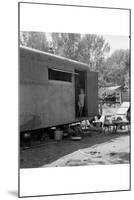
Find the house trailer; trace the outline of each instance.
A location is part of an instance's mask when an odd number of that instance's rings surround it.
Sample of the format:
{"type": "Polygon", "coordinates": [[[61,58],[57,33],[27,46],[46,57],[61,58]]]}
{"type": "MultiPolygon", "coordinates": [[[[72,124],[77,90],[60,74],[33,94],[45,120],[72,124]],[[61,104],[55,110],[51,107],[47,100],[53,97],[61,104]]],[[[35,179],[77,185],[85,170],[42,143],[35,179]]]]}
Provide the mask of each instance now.
{"type": "Polygon", "coordinates": [[[98,73],[90,70],[88,65],[66,58],[49,53],[44,52],[30,48],[21,46],[19,51],[20,69],[19,67],[20,75],[20,132],[28,131],[45,128],[67,124],[82,120],[82,119],[98,115],[98,73]],[[78,105],[77,105],[80,89],[84,89],[85,97],[84,114],[80,117],[77,115],[78,105]]]}

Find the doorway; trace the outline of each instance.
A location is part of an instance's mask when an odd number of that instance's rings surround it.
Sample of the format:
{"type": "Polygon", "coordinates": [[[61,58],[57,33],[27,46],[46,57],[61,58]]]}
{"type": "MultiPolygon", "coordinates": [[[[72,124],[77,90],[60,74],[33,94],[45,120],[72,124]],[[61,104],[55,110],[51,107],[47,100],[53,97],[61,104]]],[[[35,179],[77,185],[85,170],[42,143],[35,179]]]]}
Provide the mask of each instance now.
{"type": "Polygon", "coordinates": [[[87,115],[87,102],[86,104],[87,100],[86,83],[86,71],[75,70],[75,114],[76,118],[82,117],[86,117],[87,115]],[[85,94],[84,100],[84,104],[81,114],[79,111],[79,95],[81,94],[81,90],[83,90],[84,95],[85,94]]]}

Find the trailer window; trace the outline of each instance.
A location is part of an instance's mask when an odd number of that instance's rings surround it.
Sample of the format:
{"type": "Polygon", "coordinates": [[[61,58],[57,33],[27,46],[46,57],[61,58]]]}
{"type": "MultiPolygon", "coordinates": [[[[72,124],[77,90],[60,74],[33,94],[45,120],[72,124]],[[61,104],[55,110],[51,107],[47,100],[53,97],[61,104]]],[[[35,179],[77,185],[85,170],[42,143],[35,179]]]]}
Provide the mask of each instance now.
{"type": "Polygon", "coordinates": [[[49,80],[63,81],[68,82],[72,82],[72,73],[69,72],[65,72],[61,70],[51,69],[49,67],[48,72],[48,76],[49,80]]]}

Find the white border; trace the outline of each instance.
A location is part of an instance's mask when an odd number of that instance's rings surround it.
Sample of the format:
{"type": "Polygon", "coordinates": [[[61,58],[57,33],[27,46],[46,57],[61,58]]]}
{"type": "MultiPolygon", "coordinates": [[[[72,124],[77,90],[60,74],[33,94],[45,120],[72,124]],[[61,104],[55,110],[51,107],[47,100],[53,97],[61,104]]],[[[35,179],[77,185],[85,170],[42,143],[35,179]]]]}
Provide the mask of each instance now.
{"type": "MultiPolygon", "coordinates": [[[[1,46],[0,50],[1,54],[1,62],[0,73],[1,77],[0,79],[1,83],[0,85],[2,94],[0,99],[1,103],[1,112],[0,116],[1,126],[1,135],[0,156],[1,160],[0,181],[0,193],[1,199],[16,199],[18,188],[17,178],[18,176],[18,155],[17,151],[18,145],[18,99],[18,92],[17,88],[18,80],[18,50],[17,46],[18,42],[18,21],[17,17],[18,15],[17,0],[5,0],[1,2],[1,10],[0,14],[1,24],[1,46]]],[[[133,121],[134,117],[132,111],[132,140],[131,138],[132,146],[132,191],[130,192],[99,193],[79,195],[73,195],[49,197],[44,198],[36,197],[34,199],[42,199],[53,200],[51,199],[60,200],[64,199],[67,200],[85,200],[89,199],[96,200],[120,199],[124,200],[128,199],[132,200],[134,195],[134,170],[133,161],[134,155],[134,139],[133,132],[134,128],[133,121]]],[[[102,1],[98,0],[49,0],[49,3],[58,3],[75,4],[93,6],[118,7],[127,8],[131,8],[133,13],[134,11],[133,0],[113,0],[109,1],[105,0],[102,1]]],[[[134,16],[132,13],[132,55],[134,55],[133,49],[134,45],[133,40],[134,28],[133,24],[134,20],[134,16]]],[[[132,107],[134,106],[133,103],[134,98],[133,94],[133,78],[131,79],[132,91],[132,107]]],[[[48,0],[29,0],[29,1],[43,2],[41,3],[47,2],[48,4],[48,0]]],[[[131,78],[134,74],[133,67],[131,69],[131,78]]],[[[132,56],[132,67],[134,64],[133,56],[132,56]]],[[[32,199],[34,198],[23,198],[26,199],[32,199]]]]}
{"type": "Polygon", "coordinates": [[[20,172],[20,196],[30,196],[43,195],[66,194],[70,193],[97,192],[104,191],[125,190],[129,190],[129,164],[124,164],[120,165],[116,164],[114,165],[100,165],[77,167],[61,167],[53,168],[21,169],[20,172]]]}
{"type": "Polygon", "coordinates": [[[90,33],[95,34],[116,35],[129,36],[129,10],[109,9],[95,8],[83,7],[67,6],[35,4],[22,4],[24,3],[20,4],[20,30],[25,31],[33,31],[52,32],[56,32],[79,33],[90,33]]]}
{"type": "MultiPolygon", "coordinates": [[[[84,7],[80,7],[60,6],[33,4],[20,4],[20,30],[27,31],[57,32],[84,33],[104,34],[109,35],[116,35],[129,36],[129,10],[109,9],[94,8],[84,7]]],[[[77,193],[86,192],[104,191],[125,190],[129,190],[129,165],[110,165],[108,166],[99,166],[77,167],[73,167],[71,168],[67,167],[63,168],[25,169],[20,169],[20,195],[23,196],[45,195],[56,194],[77,193]]]]}

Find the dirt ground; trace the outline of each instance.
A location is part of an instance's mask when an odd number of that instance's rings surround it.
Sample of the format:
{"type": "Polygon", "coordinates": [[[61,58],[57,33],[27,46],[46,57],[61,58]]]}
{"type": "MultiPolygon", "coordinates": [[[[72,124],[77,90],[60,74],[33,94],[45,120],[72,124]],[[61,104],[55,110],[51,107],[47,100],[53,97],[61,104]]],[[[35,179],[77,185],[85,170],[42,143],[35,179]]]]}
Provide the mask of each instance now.
{"type": "Polygon", "coordinates": [[[115,134],[108,134],[92,132],[87,135],[87,136],[82,138],[82,140],[78,141],[73,141],[69,139],[65,139],[61,141],[56,141],[52,140],[47,142],[48,141],[45,141],[39,146],[34,147],[29,149],[21,150],[20,153],[20,167],[23,168],[30,168],[45,167],[72,166],[92,165],[103,164],[118,164],[129,163],[130,158],[129,145],[129,133],[127,132],[122,132],[115,134]]]}

